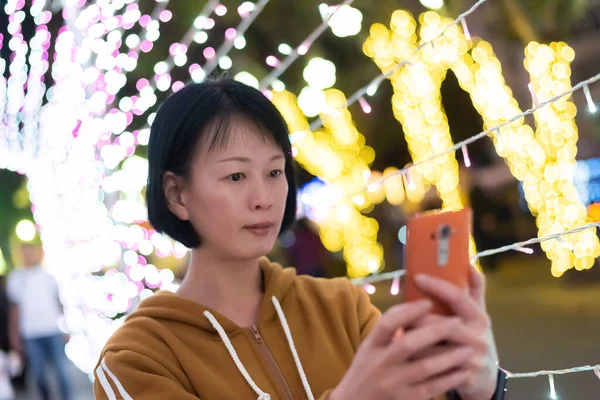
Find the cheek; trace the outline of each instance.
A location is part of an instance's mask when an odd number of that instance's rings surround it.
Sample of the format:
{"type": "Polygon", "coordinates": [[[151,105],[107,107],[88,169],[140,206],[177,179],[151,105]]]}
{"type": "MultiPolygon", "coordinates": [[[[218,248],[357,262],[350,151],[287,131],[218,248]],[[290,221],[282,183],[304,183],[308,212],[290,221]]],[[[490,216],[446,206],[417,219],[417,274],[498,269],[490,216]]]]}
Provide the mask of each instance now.
{"type": "Polygon", "coordinates": [[[288,185],[287,180],[283,179],[277,184],[276,188],[276,192],[275,190],[276,195],[274,196],[277,200],[277,203],[280,207],[285,208],[285,206],[289,190],[289,186],[288,185]]]}
{"type": "Polygon", "coordinates": [[[231,224],[234,216],[239,214],[236,210],[236,206],[239,202],[239,198],[237,199],[233,196],[228,191],[220,190],[216,184],[207,189],[198,189],[193,192],[188,199],[188,210],[193,224],[201,235],[215,235],[231,224]]]}

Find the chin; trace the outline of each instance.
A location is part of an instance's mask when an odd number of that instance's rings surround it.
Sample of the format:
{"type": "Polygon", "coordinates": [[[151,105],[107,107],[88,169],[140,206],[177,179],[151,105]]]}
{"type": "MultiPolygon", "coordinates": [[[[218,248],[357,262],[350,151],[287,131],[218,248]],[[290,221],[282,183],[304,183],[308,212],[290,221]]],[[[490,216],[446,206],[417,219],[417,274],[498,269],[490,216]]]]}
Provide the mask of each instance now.
{"type": "Polygon", "coordinates": [[[239,246],[234,250],[236,255],[240,258],[248,259],[259,258],[267,255],[271,252],[273,248],[275,243],[275,239],[271,240],[263,240],[254,242],[248,241],[243,242],[239,242],[239,246]]]}

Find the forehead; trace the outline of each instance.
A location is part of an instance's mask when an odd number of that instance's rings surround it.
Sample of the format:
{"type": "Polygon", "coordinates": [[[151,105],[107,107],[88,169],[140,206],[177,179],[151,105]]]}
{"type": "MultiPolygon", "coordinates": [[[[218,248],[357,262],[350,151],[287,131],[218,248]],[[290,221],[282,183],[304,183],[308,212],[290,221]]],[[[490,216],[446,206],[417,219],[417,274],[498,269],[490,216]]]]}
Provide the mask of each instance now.
{"type": "Polygon", "coordinates": [[[216,118],[208,124],[200,142],[200,152],[201,158],[205,158],[212,159],[233,154],[243,153],[256,156],[266,152],[280,152],[282,151],[275,139],[273,133],[266,128],[250,118],[242,115],[231,115],[220,118],[216,118]]]}

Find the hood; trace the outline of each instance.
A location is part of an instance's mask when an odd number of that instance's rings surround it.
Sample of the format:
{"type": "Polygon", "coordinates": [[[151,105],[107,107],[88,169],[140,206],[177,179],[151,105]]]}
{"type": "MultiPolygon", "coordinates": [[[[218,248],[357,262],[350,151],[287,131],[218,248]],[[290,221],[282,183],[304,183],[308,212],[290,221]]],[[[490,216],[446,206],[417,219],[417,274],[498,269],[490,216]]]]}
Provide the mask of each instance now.
{"type": "MultiPolygon", "coordinates": [[[[138,309],[127,318],[132,319],[143,317],[149,317],[157,320],[181,322],[192,325],[213,333],[217,332],[208,319],[204,317],[203,313],[208,310],[216,319],[228,335],[241,328],[237,324],[221,314],[196,302],[189,300],[171,292],[160,291],[141,302],[138,309]]],[[[292,268],[282,268],[279,264],[271,262],[264,256],[259,261],[259,265],[263,273],[265,292],[259,311],[259,323],[275,321],[278,317],[272,302],[272,296],[282,303],[292,286],[296,277],[296,270],[292,268]]]]}

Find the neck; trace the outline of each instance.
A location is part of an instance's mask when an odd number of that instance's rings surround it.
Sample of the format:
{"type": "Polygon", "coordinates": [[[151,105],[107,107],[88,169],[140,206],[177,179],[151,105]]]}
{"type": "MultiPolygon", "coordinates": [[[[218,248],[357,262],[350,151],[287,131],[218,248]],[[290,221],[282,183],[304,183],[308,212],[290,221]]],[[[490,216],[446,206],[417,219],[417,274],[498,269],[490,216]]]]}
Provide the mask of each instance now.
{"type": "Polygon", "coordinates": [[[192,250],[189,268],[183,281],[178,291],[179,295],[199,303],[206,307],[213,309],[241,326],[248,326],[256,323],[258,311],[263,295],[262,275],[259,265],[258,259],[247,259],[241,260],[223,259],[206,249],[199,248],[192,250]]]}

